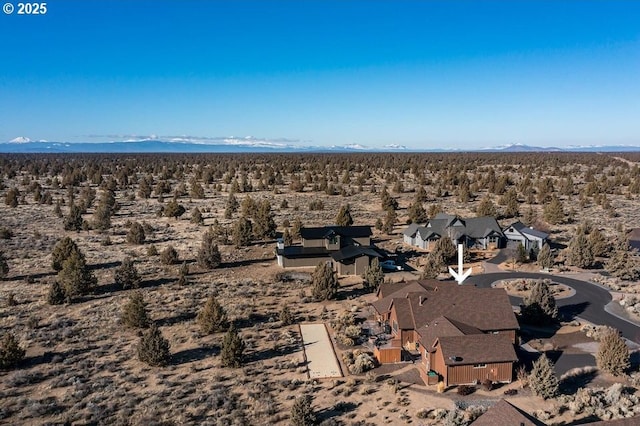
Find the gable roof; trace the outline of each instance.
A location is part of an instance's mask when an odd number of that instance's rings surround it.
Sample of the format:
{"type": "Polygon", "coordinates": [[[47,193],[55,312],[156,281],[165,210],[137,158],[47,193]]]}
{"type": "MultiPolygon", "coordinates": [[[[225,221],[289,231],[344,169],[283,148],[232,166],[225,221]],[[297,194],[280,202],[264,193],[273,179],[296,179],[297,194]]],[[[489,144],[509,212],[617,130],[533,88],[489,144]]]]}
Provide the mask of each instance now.
{"type": "Polygon", "coordinates": [[[488,237],[490,235],[503,236],[503,233],[495,218],[487,216],[464,219],[456,216],[439,213],[436,217],[430,220],[423,226],[412,224],[404,230],[404,235],[413,237],[417,232],[423,240],[434,239],[447,235],[451,238],[457,239],[463,236],[467,236],[476,239],[488,237]]]}
{"type": "Polygon", "coordinates": [[[419,224],[415,223],[411,223],[403,232],[404,235],[410,237],[416,236],[415,235],[417,231],[421,226],[419,224]]]}
{"type": "Polygon", "coordinates": [[[526,225],[519,221],[518,221],[505,228],[506,229],[513,228],[521,234],[527,236],[527,235],[532,236],[537,238],[546,239],[549,237],[549,234],[539,230],[537,230],[531,227],[527,227],[526,225]]]}
{"type": "Polygon", "coordinates": [[[456,327],[460,328],[464,331],[465,327],[473,327],[482,331],[507,330],[518,329],[519,327],[508,296],[505,290],[500,288],[479,288],[468,285],[458,285],[453,281],[422,280],[404,283],[396,292],[389,289],[394,284],[382,285],[379,294],[380,299],[371,304],[378,313],[388,312],[391,308],[395,307],[396,315],[411,315],[410,321],[413,325],[413,329],[417,330],[439,317],[444,316],[456,327]],[[400,304],[395,302],[403,300],[400,304]]]}
{"type": "Polygon", "coordinates": [[[476,364],[481,364],[507,362],[514,362],[518,361],[511,338],[507,335],[503,334],[475,334],[471,335],[443,336],[437,339],[436,345],[440,345],[444,359],[445,365],[450,366],[476,364]]]}
{"type": "Polygon", "coordinates": [[[323,227],[303,227],[300,231],[301,237],[304,239],[321,239],[326,237],[333,232],[341,236],[354,238],[369,237],[372,235],[371,226],[325,226],[323,227]]]}
{"type": "Polygon", "coordinates": [[[382,258],[383,256],[370,246],[354,246],[350,245],[344,247],[340,250],[331,254],[331,257],[335,260],[339,262],[345,260],[363,256],[382,258]]]}
{"type": "Polygon", "coordinates": [[[420,337],[419,340],[420,344],[429,351],[433,350],[433,345],[438,338],[444,336],[465,335],[451,320],[444,316],[440,316],[432,321],[428,324],[421,327],[417,330],[420,337]]]}
{"type": "Polygon", "coordinates": [[[503,399],[501,399],[473,422],[472,421],[472,426],[499,426],[503,425],[524,426],[544,426],[544,424],[522,410],[503,399]]]}

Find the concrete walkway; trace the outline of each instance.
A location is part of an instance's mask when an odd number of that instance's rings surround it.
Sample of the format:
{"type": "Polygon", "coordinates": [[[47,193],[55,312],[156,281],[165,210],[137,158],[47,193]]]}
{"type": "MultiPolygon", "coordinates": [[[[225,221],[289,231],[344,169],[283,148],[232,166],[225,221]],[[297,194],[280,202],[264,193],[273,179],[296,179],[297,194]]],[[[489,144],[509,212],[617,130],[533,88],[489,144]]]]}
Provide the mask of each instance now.
{"type": "Polygon", "coordinates": [[[343,376],[327,330],[324,324],[301,324],[300,327],[303,343],[309,376],[312,379],[340,377],[343,376]]]}

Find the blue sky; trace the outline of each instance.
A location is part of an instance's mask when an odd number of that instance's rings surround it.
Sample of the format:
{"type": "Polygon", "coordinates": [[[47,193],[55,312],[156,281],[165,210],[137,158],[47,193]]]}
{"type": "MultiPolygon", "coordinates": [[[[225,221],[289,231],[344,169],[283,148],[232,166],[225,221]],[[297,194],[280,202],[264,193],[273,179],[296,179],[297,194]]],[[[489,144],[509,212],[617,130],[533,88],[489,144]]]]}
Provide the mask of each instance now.
{"type": "Polygon", "coordinates": [[[0,55],[0,142],[20,136],[53,141],[99,141],[156,135],[163,137],[186,135],[202,138],[244,137],[320,146],[355,144],[377,147],[395,143],[412,148],[475,148],[515,143],[551,146],[606,144],[640,144],[640,1],[348,1],[297,1],[60,0],[47,2],[46,16],[0,15],[0,34],[4,46],[0,55]]]}

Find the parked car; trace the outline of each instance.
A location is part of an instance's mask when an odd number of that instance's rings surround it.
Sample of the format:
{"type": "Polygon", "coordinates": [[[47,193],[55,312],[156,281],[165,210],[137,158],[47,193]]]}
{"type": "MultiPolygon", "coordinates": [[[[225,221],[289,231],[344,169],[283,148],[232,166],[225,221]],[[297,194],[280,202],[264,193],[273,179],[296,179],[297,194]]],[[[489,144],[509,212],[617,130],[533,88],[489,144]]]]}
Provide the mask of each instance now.
{"type": "Polygon", "coordinates": [[[381,262],[380,263],[381,268],[386,271],[402,271],[403,269],[401,265],[397,265],[394,260],[389,259],[381,262]]]}

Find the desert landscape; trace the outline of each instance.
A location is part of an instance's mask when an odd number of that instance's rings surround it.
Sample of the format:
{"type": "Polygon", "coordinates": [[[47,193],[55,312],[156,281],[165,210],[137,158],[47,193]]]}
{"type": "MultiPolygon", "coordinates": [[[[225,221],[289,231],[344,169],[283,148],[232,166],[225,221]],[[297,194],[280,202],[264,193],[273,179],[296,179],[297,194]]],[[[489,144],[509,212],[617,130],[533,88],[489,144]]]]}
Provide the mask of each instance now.
{"type": "MultiPolygon", "coordinates": [[[[543,399],[526,385],[530,364],[523,360],[514,371],[513,383],[487,388],[478,385],[466,396],[455,386],[444,389],[423,383],[413,362],[377,365],[367,344],[363,325],[374,318],[370,305],[377,297],[361,275],[339,276],[337,293],[319,301],[314,288],[315,267],[283,268],[276,263],[276,239],[286,237],[297,243],[301,227],[335,225],[339,211],[347,205],[353,224],[373,227],[373,242],[404,270],[384,273],[385,281],[406,282],[426,276],[430,253],[403,243],[403,231],[411,222],[422,223],[442,212],[463,217],[495,216],[502,227],[518,220],[550,235],[552,273],[593,281],[614,294],[620,316],[637,322],[631,297],[640,290],[638,258],[629,248],[627,233],[639,224],[640,154],[502,153],[310,154],[232,154],[0,155],[0,250],[5,261],[0,284],[0,332],[13,336],[24,353],[13,362],[9,356],[0,375],[0,424],[201,424],[224,425],[273,424],[373,425],[384,424],[469,424],[502,397],[546,424],[573,424],[633,416],[638,396],[636,340],[629,339],[630,365],[617,375],[592,364],[571,368],[560,375],[557,393],[543,399]],[[310,378],[300,331],[300,324],[326,324],[343,377],[310,378]],[[135,323],[127,306],[137,295],[149,318],[135,323]],[[60,255],[60,242],[69,237],[76,247],[60,255]],[[590,247],[587,254],[575,252],[577,238],[590,247]],[[165,339],[145,343],[153,330],[165,339]]],[[[582,320],[579,313],[539,327],[521,322],[520,342],[538,352],[597,353],[602,326],[582,320]]],[[[540,271],[537,253],[519,254],[513,249],[472,251],[464,266],[474,265],[473,276],[500,271],[540,271]],[[502,252],[502,262],[489,263],[502,252]]],[[[513,286],[509,293],[526,299],[528,286],[513,286]]],[[[438,265],[435,279],[451,280],[445,265],[438,265]]],[[[570,288],[560,287],[561,296],[570,295],[570,288]]]]}

